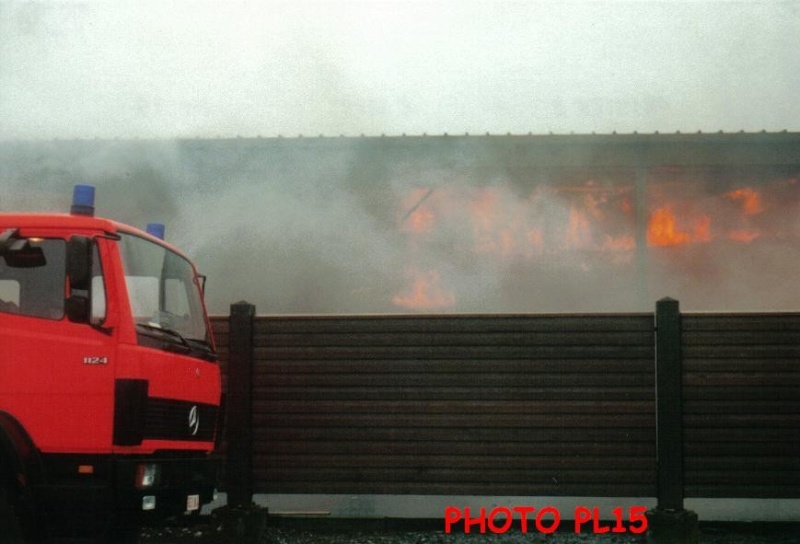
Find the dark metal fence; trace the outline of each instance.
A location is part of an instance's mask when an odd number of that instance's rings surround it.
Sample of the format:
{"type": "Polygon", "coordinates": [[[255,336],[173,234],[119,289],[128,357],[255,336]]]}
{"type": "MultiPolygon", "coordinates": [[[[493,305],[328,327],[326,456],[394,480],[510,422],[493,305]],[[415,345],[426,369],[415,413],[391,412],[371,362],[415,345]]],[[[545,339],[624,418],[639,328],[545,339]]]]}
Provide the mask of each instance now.
{"type": "Polygon", "coordinates": [[[755,315],[707,314],[682,316],[683,378],[684,400],[683,409],[685,452],[685,494],[692,497],[800,498],[800,314],[765,314],[755,315]]]}
{"type": "Polygon", "coordinates": [[[307,316],[252,316],[254,308],[243,303],[232,307],[232,317],[213,319],[227,386],[227,490],[236,503],[247,504],[251,493],[319,493],[658,497],[660,507],[681,509],[684,497],[800,498],[800,314],[680,315],[677,301],[660,300],[655,314],[593,315],[307,316]]]}

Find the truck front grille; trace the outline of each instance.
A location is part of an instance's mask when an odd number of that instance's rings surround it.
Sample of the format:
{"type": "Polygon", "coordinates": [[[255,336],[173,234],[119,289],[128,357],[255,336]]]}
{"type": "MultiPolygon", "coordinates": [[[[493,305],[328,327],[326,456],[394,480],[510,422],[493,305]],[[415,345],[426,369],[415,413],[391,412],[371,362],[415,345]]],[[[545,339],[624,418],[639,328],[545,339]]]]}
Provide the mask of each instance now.
{"type": "Polygon", "coordinates": [[[145,418],[144,439],[186,440],[191,441],[213,441],[217,422],[217,414],[218,410],[216,406],[185,401],[157,398],[148,398],[145,418]]]}
{"type": "Polygon", "coordinates": [[[219,410],[217,406],[189,401],[151,397],[148,393],[148,384],[147,380],[119,379],[116,383],[116,394],[114,428],[114,444],[128,446],[141,444],[142,440],[151,439],[210,442],[214,440],[219,410]]]}

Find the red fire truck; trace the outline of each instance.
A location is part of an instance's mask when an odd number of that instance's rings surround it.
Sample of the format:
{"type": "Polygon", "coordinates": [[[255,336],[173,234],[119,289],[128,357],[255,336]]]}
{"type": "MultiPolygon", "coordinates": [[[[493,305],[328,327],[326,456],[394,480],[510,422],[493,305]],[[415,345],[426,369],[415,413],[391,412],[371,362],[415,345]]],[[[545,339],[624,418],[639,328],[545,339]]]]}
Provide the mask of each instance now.
{"type": "Polygon", "coordinates": [[[75,189],[71,214],[0,214],[0,543],[33,541],[39,538],[114,535],[115,540],[133,535],[146,520],[195,512],[214,495],[217,464],[213,457],[221,392],[220,376],[212,335],[202,297],[203,279],[185,255],[162,240],[164,228],[156,224],[145,231],[94,216],[94,188],[80,184],[75,189]]]}

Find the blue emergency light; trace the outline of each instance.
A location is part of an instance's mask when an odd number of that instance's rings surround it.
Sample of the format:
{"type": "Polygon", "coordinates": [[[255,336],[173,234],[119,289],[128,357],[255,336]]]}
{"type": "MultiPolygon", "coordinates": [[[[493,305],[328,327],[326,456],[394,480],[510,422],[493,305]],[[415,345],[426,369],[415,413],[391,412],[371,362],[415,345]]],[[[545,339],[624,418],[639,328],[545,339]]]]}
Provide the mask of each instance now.
{"type": "Polygon", "coordinates": [[[73,195],[73,199],[70,211],[71,214],[75,215],[94,216],[95,187],[88,185],[83,185],[79,184],[74,186],[73,195]]]}
{"type": "Polygon", "coordinates": [[[148,223],[146,228],[146,232],[151,235],[164,241],[165,235],[165,225],[162,223],[148,223]]]}

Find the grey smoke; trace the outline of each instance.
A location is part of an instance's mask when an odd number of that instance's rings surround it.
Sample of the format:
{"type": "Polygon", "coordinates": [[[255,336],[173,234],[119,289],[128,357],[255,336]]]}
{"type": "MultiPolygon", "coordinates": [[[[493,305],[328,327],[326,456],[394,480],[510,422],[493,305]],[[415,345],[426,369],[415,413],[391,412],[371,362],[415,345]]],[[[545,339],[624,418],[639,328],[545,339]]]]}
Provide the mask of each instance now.
{"type": "Polygon", "coordinates": [[[656,299],[666,295],[680,298],[686,310],[789,310],[797,308],[800,298],[786,283],[800,263],[792,246],[800,233],[795,214],[800,196],[796,171],[768,171],[735,179],[708,177],[699,171],[650,188],[657,206],[660,192],[682,209],[679,229],[691,233],[694,218],[711,213],[717,240],[677,248],[650,247],[642,264],[634,247],[637,215],[622,205],[631,195],[631,178],[601,173],[553,174],[526,167],[521,157],[511,162],[496,138],[452,137],[432,138],[280,139],[0,142],[0,211],[67,211],[74,183],[97,185],[97,214],[142,227],[153,220],[167,224],[167,239],[185,251],[209,278],[207,292],[210,311],[224,314],[231,303],[246,298],[266,313],[520,312],[648,311],[656,299]],[[764,212],[741,220],[739,202],[723,197],[726,192],[745,185],[764,190],[764,212]],[[771,234],[750,245],[725,239],[725,233],[740,227],[771,234]]]}
{"type": "MultiPolygon", "coordinates": [[[[787,275],[796,263],[782,243],[748,248],[742,266],[723,267],[730,250],[704,248],[716,258],[704,267],[682,262],[667,251],[652,252],[645,286],[635,263],[602,272],[581,252],[500,255],[476,249],[475,223],[469,209],[485,187],[492,187],[509,229],[537,224],[562,225],[569,220],[570,202],[554,197],[530,201],[534,187],[550,182],[544,177],[521,179],[507,157],[453,136],[447,145],[414,146],[386,156],[366,139],[345,139],[341,146],[314,146],[318,135],[568,133],[800,130],[800,48],[796,47],[800,18],[794,3],[516,2],[332,2],[0,2],[0,210],[67,210],[72,184],[89,182],[98,186],[98,213],[141,226],[154,219],[167,223],[167,237],[186,250],[209,276],[209,301],[213,312],[224,312],[230,302],[247,297],[265,312],[410,312],[396,301],[413,296],[416,281],[427,282],[434,303],[427,311],[566,311],[647,309],[658,295],[690,293],[695,308],[792,308],[796,302],[779,288],[764,292],[749,288],[762,262],[787,275]],[[409,231],[406,215],[420,211],[436,214],[436,227],[422,236],[409,231]]],[[[623,219],[608,227],[614,236],[632,230],[623,219]]]]}

